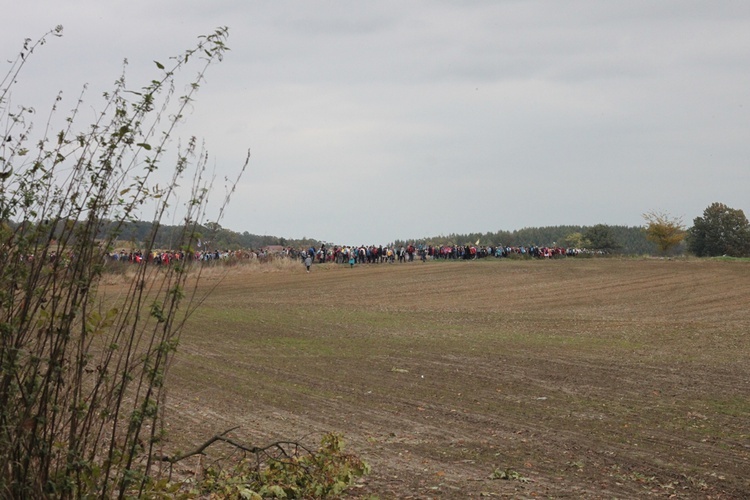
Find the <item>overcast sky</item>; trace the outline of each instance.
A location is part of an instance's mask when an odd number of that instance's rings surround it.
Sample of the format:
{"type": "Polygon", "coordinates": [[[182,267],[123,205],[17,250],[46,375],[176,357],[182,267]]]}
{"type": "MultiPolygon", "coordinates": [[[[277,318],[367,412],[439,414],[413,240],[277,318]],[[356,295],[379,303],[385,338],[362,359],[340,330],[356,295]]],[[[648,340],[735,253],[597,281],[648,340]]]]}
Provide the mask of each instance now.
{"type": "Polygon", "coordinates": [[[553,225],[643,225],[642,213],[653,209],[682,217],[689,226],[715,200],[750,213],[750,1],[558,1],[343,1],[29,0],[4,6],[0,32],[3,61],[14,57],[26,37],[34,39],[60,23],[65,33],[39,49],[26,66],[14,99],[44,109],[61,89],[72,107],[84,82],[89,84],[92,110],[120,73],[123,59],[128,58],[128,82],[146,85],[155,75],[154,59],[163,61],[193,46],[199,36],[228,25],[230,51],[222,63],[212,68],[180,135],[204,138],[219,176],[234,175],[250,148],[253,156],[222,225],[235,231],[298,238],[305,236],[340,244],[384,244],[397,239],[553,225]]]}

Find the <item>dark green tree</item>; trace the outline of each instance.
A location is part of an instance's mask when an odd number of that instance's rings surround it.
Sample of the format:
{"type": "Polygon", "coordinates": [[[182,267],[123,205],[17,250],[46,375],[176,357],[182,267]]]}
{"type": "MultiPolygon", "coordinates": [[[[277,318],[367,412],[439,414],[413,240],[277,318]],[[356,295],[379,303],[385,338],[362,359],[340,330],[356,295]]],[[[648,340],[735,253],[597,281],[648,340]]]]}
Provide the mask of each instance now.
{"type": "Polygon", "coordinates": [[[583,234],[584,239],[587,240],[591,249],[612,252],[622,247],[617,241],[612,230],[608,225],[602,224],[598,224],[587,229],[583,234]]]}
{"type": "Polygon", "coordinates": [[[694,218],[693,225],[688,231],[688,249],[697,256],[720,256],[724,255],[733,257],[750,256],[750,223],[742,210],[731,208],[722,203],[715,202],[705,209],[702,217],[694,218]]]}

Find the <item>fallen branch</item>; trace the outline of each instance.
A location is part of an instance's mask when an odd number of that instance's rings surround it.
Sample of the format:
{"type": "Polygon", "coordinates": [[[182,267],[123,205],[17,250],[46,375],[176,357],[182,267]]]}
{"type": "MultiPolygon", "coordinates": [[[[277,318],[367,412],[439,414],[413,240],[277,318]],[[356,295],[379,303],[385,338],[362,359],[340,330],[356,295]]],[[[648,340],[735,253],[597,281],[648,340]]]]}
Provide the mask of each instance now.
{"type": "Polygon", "coordinates": [[[192,451],[158,458],[158,460],[169,463],[170,475],[174,464],[189,457],[206,454],[207,448],[218,442],[223,442],[242,452],[231,455],[253,454],[256,460],[235,456],[219,459],[212,465],[200,465],[200,471],[190,485],[191,491],[199,491],[201,495],[238,498],[250,492],[264,491],[278,497],[286,495],[296,498],[321,498],[331,496],[337,497],[358,478],[369,472],[369,466],[356,456],[344,453],[341,436],[333,433],[322,436],[320,448],[314,451],[294,441],[278,441],[263,447],[249,446],[228,436],[236,427],[213,436],[192,451]]]}
{"type": "Polygon", "coordinates": [[[172,456],[161,455],[158,460],[173,464],[195,455],[203,455],[205,450],[214,443],[219,442],[223,442],[231,445],[243,451],[257,455],[266,453],[269,450],[274,448],[282,455],[287,458],[291,458],[289,454],[284,447],[285,445],[297,449],[301,449],[312,456],[313,452],[297,442],[289,441],[280,441],[272,443],[264,447],[251,447],[225,436],[229,433],[237,429],[239,427],[233,427],[221,433],[214,435],[194,450],[176,455],[172,456]]]}

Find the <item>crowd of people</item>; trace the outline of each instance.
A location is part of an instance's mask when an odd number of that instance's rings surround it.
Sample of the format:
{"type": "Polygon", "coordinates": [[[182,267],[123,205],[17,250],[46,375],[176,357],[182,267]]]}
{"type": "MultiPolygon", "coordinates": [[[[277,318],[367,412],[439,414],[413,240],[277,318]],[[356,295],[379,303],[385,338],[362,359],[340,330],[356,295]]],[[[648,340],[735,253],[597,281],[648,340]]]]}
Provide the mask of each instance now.
{"type": "MultiPolygon", "coordinates": [[[[168,264],[185,260],[194,261],[212,261],[227,260],[237,258],[251,258],[250,253],[243,251],[218,250],[206,251],[197,251],[193,253],[186,253],[183,251],[165,251],[161,250],[149,252],[144,252],[140,250],[127,252],[123,249],[118,252],[113,252],[109,254],[110,260],[117,262],[142,263],[145,260],[152,263],[159,264],[168,264]]],[[[253,253],[252,257],[257,257],[257,254],[253,253]]]]}
{"type": "Polygon", "coordinates": [[[573,248],[529,246],[511,247],[473,244],[465,245],[443,245],[439,246],[409,244],[405,245],[377,246],[373,245],[349,246],[337,246],[327,247],[323,245],[317,249],[312,247],[299,254],[303,260],[309,256],[319,263],[328,262],[342,264],[360,264],[406,262],[433,260],[439,259],[448,260],[470,260],[490,257],[499,258],[514,256],[537,258],[549,258],[565,256],[574,256],[588,251],[573,248]]]}
{"type": "Polygon", "coordinates": [[[181,251],[155,251],[147,253],[138,250],[113,252],[109,254],[109,259],[116,262],[141,263],[145,261],[159,265],[167,265],[174,262],[186,261],[197,262],[214,262],[244,260],[265,260],[269,258],[284,258],[301,259],[304,263],[308,258],[310,263],[363,264],[390,263],[398,263],[433,260],[470,260],[486,258],[526,257],[531,258],[547,259],[565,256],[569,257],[592,252],[584,249],[541,246],[522,246],[518,247],[470,244],[464,245],[433,245],[415,244],[393,245],[328,246],[324,244],[317,248],[297,249],[290,247],[269,247],[258,250],[205,250],[188,253],[181,251]]]}

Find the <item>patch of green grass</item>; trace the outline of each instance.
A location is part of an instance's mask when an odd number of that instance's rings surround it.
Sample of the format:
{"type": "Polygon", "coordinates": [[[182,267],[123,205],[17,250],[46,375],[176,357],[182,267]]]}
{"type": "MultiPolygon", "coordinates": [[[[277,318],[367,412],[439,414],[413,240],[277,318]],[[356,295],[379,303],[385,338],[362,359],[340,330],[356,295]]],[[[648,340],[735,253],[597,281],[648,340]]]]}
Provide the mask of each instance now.
{"type": "Polygon", "coordinates": [[[711,399],[705,402],[711,410],[719,414],[734,417],[743,418],[750,422],[750,399],[742,397],[730,397],[722,399],[711,399]]]}
{"type": "Polygon", "coordinates": [[[721,257],[716,257],[706,258],[709,260],[721,262],[750,262],[750,257],[737,257],[723,256],[719,256],[721,257]]]}

